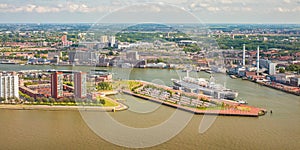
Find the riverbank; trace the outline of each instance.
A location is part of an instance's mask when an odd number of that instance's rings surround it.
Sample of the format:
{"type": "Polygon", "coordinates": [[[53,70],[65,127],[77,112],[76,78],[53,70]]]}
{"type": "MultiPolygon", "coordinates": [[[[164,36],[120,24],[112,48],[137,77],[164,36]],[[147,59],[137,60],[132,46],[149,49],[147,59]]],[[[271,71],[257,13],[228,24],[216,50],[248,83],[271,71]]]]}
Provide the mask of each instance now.
{"type": "Polygon", "coordinates": [[[55,105],[57,106],[45,105],[39,105],[21,104],[0,104],[0,109],[17,110],[35,110],[54,111],[97,111],[108,112],[123,111],[128,109],[128,106],[125,105],[117,101],[107,98],[118,104],[117,106],[104,107],[98,106],[84,106],[80,105],[76,106],[63,106],[55,105]]]}
{"type": "Polygon", "coordinates": [[[277,83],[271,83],[259,82],[255,82],[257,83],[264,86],[275,89],[281,91],[291,94],[293,94],[299,96],[300,96],[300,88],[298,87],[292,87],[277,83]]]}

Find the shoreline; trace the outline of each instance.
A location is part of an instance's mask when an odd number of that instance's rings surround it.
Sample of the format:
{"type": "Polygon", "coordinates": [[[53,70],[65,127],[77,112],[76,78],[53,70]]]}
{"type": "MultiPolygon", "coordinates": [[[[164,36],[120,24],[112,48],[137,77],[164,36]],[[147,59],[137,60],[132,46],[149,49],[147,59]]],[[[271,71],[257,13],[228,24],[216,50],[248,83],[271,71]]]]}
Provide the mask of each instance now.
{"type": "Polygon", "coordinates": [[[300,93],[298,92],[291,91],[283,88],[278,88],[280,87],[273,86],[269,84],[261,82],[254,82],[256,83],[263,86],[273,89],[275,89],[275,90],[284,92],[288,94],[297,95],[295,96],[300,96],[300,93]]]}
{"type": "Polygon", "coordinates": [[[0,109],[7,110],[35,110],[54,111],[93,111],[108,112],[123,111],[128,109],[128,107],[127,106],[120,103],[118,103],[119,105],[114,107],[110,107],[92,106],[59,106],[41,105],[33,105],[19,104],[13,105],[15,104],[0,104],[0,109]]]}

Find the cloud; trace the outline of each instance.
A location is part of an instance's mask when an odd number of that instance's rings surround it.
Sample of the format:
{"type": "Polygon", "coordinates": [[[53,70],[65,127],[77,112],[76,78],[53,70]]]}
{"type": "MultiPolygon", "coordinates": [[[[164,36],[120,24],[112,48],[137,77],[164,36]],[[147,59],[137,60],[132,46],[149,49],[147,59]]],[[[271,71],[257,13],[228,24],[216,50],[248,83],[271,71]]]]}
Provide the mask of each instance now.
{"type": "Polygon", "coordinates": [[[0,4],[0,9],[7,9],[8,8],[8,4],[0,4]]]}
{"type": "Polygon", "coordinates": [[[275,8],[275,11],[282,13],[287,13],[300,12],[300,6],[296,6],[298,7],[291,8],[287,8],[279,7],[275,8]]]}
{"type": "Polygon", "coordinates": [[[214,12],[220,11],[221,9],[217,7],[207,7],[207,11],[214,12]]]}
{"type": "Polygon", "coordinates": [[[225,4],[232,4],[234,2],[231,0],[220,0],[220,3],[225,4]]]}
{"type": "Polygon", "coordinates": [[[37,5],[33,4],[29,4],[21,6],[16,6],[8,4],[0,4],[0,12],[15,13],[19,12],[36,13],[51,13],[68,12],[74,13],[75,12],[85,13],[96,12],[100,12],[107,11],[113,7],[107,6],[98,6],[90,7],[85,4],[71,3],[68,4],[60,4],[49,6],[37,5]]]}
{"type": "MultiPolygon", "coordinates": [[[[259,12],[268,12],[272,13],[276,12],[278,13],[299,12],[299,6],[300,0],[282,0],[278,1],[270,0],[261,1],[259,2],[255,0],[243,0],[242,2],[239,0],[174,0],[159,0],[164,4],[173,4],[191,12],[195,12],[199,11],[203,12],[212,13],[220,12],[229,13],[250,12],[256,10],[256,11],[263,10],[259,12]],[[271,7],[262,7],[267,5],[271,7]],[[260,3],[260,5],[257,4],[260,3]]],[[[158,2],[158,0],[152,0],[154,1],[146,0],[125,0],[127,1],[119,0],[113,0],[105,2],[101,0],[101,2],[87,3],[82,3],[82,1],[70,1],[65,2],[59,1],[44,3],[24,4],[17,6],[18,4],[6,2],[7,3],[0,3],[0,13],[18,13],[22,12],[31,13],[59,13],[63,12],[78,13],[85,13],[85,14],[102,12],[106,13],[114,11],[124,7],[125,6],[129,6],[133,4],[141,4],[147,5],[147,2],[158,2]]],[[[150,5],[145,11],[155,12],[157,13],[166,10],[161,10],[161,8],[150,5]]],[[[140,10],[127,10],[132,12],[136,11],[141,12],[140,10]]]]}

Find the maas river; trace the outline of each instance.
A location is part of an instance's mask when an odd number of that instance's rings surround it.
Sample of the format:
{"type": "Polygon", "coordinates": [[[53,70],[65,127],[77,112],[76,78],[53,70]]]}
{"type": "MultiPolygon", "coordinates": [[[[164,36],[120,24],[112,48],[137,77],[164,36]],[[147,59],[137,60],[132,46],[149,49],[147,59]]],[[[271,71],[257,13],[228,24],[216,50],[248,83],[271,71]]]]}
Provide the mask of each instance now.
{"type": "MultiPolygon", "coordinates": [[[[249,105],[265,108],[274,112],[260,117],[243,117],[217,116],[214,121],[207,121],[212,123],[204,132],[200,132],[199,128],[203,125],[203,121],[207,120],[206,115],[195,115],[184,112],[181,113],[191,117],[184,122],[179,118],[171,123],[174,125],[181,124],[187,124],[177,133],[164,142],[161,138],[160,144],[147,148],[152,149],[244,149],[300,149],[300,97],[289,94],[258,85],[254,83],[237,79],[233,79],[221,74],[215,74],[216,82],[227,85],[226,87],[239,91],[239,97],[248,101],[249,105]]],[[[90,112],[84,113],[77,111],[46,111],[4,110],[0,110],[0,149],[126,149],[126,147],[116,145],[120,141],[126,141],[126,136],[137,136],[141,139],[149,135],[129,135],[132,133],[127,133],[127,135],[122,135],[123,132],[116,131],[112,126],[110,131],[106,121],[100,122],[99,126],[91,125],[87,118],[86,114],[90,114],[96,116],[98,112],[90,112]],[[100,135],[110,133],[109,138],[100,135]]],[[[145,129],[158,126],[167,122],[177,110],[169,107],[122,95],[117,98],[126,99],[126,103],[130,108],[126,111],[111,113],[99,112],[109,116],[117,123],[136,129],[145,129]]],[[[113,72],[115,78],[144,80],[161,84],[172,85],[170,78],[176,78],[183,77],[185,73],[180,71],[156,69],[122,69],[110,68],[109,70],[113,72]]],[[[0,64],[0,71],[6,71],[60,69],[73,69],[87,71],[96,68],[86,67],[68,67],[46,66],[30,66],[4,65],[0,64]]],[[[158,140],[174,129],[170,127],[170,129],[161,130],[158,132],[153,132],[153,138],[148,138],[149,142],[158,140]]],[[[209,78],[210,74],[202,73],[191,73],[191,76],[209,78]]],[[[133,147],[137,141],[129,141],[127,147],[133,147]]],[[[137,143],[142,148],[144,143],[137,143]]],[[[101,116],[100,114],[98,118],[93,119],[98,120],[101,116]]]]}

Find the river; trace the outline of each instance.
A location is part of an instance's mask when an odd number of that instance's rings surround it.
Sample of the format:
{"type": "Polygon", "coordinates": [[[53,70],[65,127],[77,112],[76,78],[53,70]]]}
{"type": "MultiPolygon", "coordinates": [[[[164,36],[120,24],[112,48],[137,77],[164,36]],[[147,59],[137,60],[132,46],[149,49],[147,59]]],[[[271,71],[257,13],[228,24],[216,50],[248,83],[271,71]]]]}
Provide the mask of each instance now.
{"type": "MultiPolygon", "coordinates": [[[[248,101],[249,105],[265,108],[273,111],[273,115],[269,113],[264,116],[256,118],[248,117],[240,117],[218,116],[205,133],[199,133],[199,127],[204,115],[187,115],[191,116],[183,130],[167,141],[150,148],[153,149],[299,149],[300,145],[300,98],[296,96],[272,89],[258,85],[254,83],[237,79],[233,79],[221,74],[215,74],[216,81],[222,84],[225,82],[227,87],[238,91],[240,97],[248,101]]],[[[109,140],[102,137],[97,134],[86,121],[85,114],[77,111],[36,111],[14,110],[0,110],[0,145],[1,149],[126,149],[111,143],[109,140]]],[[[131,108],[126,111],[111,113],[107,114],[121,124],[134,128],[146,128],[158,125],[169,119],[176,110],[172,108],[130,97],[121,94],[120,97],[127,100],[125,103],[131,108]]],[[[171,85],[170,79],[184,76],[184,72],[172,70],[154,69],[123,69],[109,68],[114,74],[114,78],[133,79],[139,79],[166,85],[171,85]]],[[[0,70],[4,71],[13,71],[37,69],[73,69],[87,71],[95,68],[83,67],[34,66],[4,65],[0,64],[0,70]]],[[[199,76],[208,78],[210,74],[202,73],[191,73],[192,76],[199,76]]],[[[112,131],[112,136],[116,136],[119,134],[112,131]]],[[[165,132],[155,133],[163,136],[165,132]]],[[[123,139],[114,138],[118,141],[123,139]]]]}

